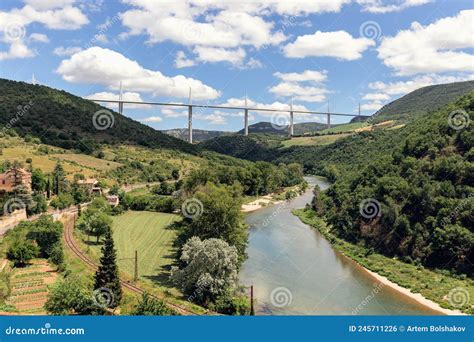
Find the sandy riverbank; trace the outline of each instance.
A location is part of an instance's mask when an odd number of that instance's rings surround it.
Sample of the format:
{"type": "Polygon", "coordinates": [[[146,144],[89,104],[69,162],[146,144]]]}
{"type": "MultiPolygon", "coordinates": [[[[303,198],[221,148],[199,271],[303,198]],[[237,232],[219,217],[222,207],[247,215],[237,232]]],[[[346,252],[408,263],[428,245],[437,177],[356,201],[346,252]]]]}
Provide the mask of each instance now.
{"type": "Polygon", "coordinates": [[[359,264],[359,266],[373,278],[377,281],[410,298],[422,305],[427,307],[430,309],[438,312],[445,315],[465,315],[464,313],[458,310],[454,310],[442,308],[440,305],[426,298],[419,293],[414,293],[409,289],[403,287],[391,281],[387,278],[376,273],[366,268],[359,264]]]}
{"type": "Polygon", "coordinates": [[[281,203],[284,201],[278,201],[274,199],[273,199],[271,195],[267,195],[265,196],[259,197],[259,198],[251,202],[242,205],[241,210],[241,212],[250,212],[275,204],[281,203]]]}

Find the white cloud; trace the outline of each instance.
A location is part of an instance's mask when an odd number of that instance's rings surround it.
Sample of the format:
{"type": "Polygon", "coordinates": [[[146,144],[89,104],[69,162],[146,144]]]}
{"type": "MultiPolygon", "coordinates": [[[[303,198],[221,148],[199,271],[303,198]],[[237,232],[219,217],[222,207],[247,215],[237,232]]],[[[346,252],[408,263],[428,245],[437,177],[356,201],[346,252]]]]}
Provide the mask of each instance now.
{"type": "Polygon", "coordinates": [[[285,73],[277,72],[273,74],[275,76],[287,82],[300,82],[309,81],[317,83],[324,82],[327,78],[327,71],[306,70],[301,73],[285,73]]]}
{"type": "Polygon", "coordinates": [[[149,116],[151,117],[144,118],[139,120],[139,121],[146,122],[150,122],[154,123],[161,122],[163,119],[161,117],[157,116],[149,116]]]}
{"type": "Polygon", "coordinates": [[[212,113],[214,114],[202,115],[196,115],[196,118],[202,120],[207,121],[211,124],[214,125],[223,125],[227,124],[227,120],[225,119],[224,115],[217,113],[212,113]]]}
{"type": "MultiPolygon", "coordinates": [[[[60,30],[74,30],[86,25],[89,21],[87,17],[79,8],[72,6],[74,1],[57,0],[49,1],[45,0],[37,1],[28,0],[23,8],[14,8],[7,11],[0,10],[0,42],[10,45],[6,51],[0,51],[0,60],[31,57],[35,56],[35,52],[26,45],[25,39],[28,27],[32,24],[37,23],[42,25],[49,29],[60,30]]],[[[45,34],[32,33],[30,41],[36,41],[45,42],[45,34]]]]}
{"type": "Polygon", "coordinates": [[[132,90],[136,92],[147,92],[157,96],[166,96],[176,98],[187,98],[189,94],[189,88],[192,87],[193,99],[214,99],[220,96],[220,92],[205,84],[198,80],[180,75],[172,77],[165,76],[160,72],[144,68],[135,61],[128,58],[119,53],[112,50],[99,47],[93,47],[76,53],[68,59],[62,61],[57,70],[64,80],[74,83],[99,84],[106,86],[110,89],[117,90],[121,80],[125,89],[132,90]]]}
{"type": "Polygon", "coordinates": [[[380,109],[383,105],[380,101],[373,101],[361,105],[361,110],[366,111],[374,111],[374,112],[380,109]]]}
{"type": "Polygon", "coordinates": [[[406,94],[419,88],[431,85],[437,84],[458,82],[470,80],[474,79],[474,74],[468,74],[460,76],[449,76],[431,75],[419,76],[407,81],[387,82],[389,83],[379,82],[373,82],[368,85],[370,89],[375,90],[388,95],[397,95],[406,94]]]}
{"type": "Polygon", "coordinates": [[[45,10],[64,7],[69,5],[73,5],[77,0],[23,0],[24,3],[38,10],[45,10]]]}
{"type": "Polygon", "coordinates": [[[40,42],[45,43],[49,42],[49,39],[47,35],[38,33],[34,33],[29,36],[29,41],[36,42],[40,42]]]}
{"type": "Polygon", "coordinates": [[[369,93],[365,95],[364,95],[362,99],[364,100],[377,101],[389,100],[390,98],[391,97],[387,94],[381,93],[369,93]]]}
{"type": "MultiPolygon", "coordinates": [[[[105,100],[119,100],[119,93],[103,92],[98,92],[85,97],[86,99],[105,100]]],[[[144,102],[140,94],[135,92],[123,92],[122,96],[122,100],[127,101],[140,102],[144,102]]],[[[124,108],[145,109],[149,109],[153,107],[150,105],[128,104],[124,104],[124,108]]],[[[117,103],[111,103],[103,102],[102,105],[111,108],[115,110],[119,108],[117,103]]]]}
{"type": "Polygon", "coordinates": [[[188,59],[183,51],[178,51],[176,54],[175,63],[174,63],[176,68],[181,68],[190,67],[195,65],[195,63],[192,59],[188,59]]]}
{"type": "Polygon", "coordinates": [[[369,89],[374,91],[363,96],[362,100],[367,100],[370,102],[361,105],[361,110],[373,110],[375,111],[381,108],[383,104],[393,97],[398,97],[409,93],[420,88],[432,85],[438,84],[458,82],[470,80],[474,80],[474,74],[464,74],[453,76],[431,75],[418,76],[412,79],[404,81],[386,82],[373,82],[368,85],[369,89]]]}
{"type": "Polygon", "coordinates": [[[294,58],[315,57],[333,57],[345,60],[355,60],[361,58],[364,51],[369,47],[376,45],[373,40],[365,38],[354,38],[348,33],[344,31],[324,32],[318,31],[313,34],[300,36],[292,43],[286,45],[283,49],[286,57],[294,58]]]}
{"type": "Polygon", "coordinates": [[[106,35],[104,34],[98,34],[96,35],[95,35],[93,39],[94,39],[95,42],[104,43],[104,44],[109,42],[109,41],[106,35]]]}
{"type": "Polygon", "coordinates": [[[427,26],[423,26],[417,22],[413,22],[410,29],[400,31],[393,37],[384,37],[378,49],[378,57],[383,60],[385,65],[395,70],[398,75],[412,75],[420,73],[438,73],[459,71],[463,72],[474,71],[474,55],[462,50],[474,48],[474,10],[463,10],[456,16],[443,18],[427,26]]]}
{"type": "Polygon", "coordinates": [[[247,62],[244,67],[246,69],[253,69],[262,68],[263,66],[263,64],[258,60],[251,57],[247,62]]]}
{"type": "Polygon", "coordinates": [[[213,63],[218,62],[228,62],[235,66],[241,65],[246,55],[245,51],[241,48],[235,49],[229,49],[221,48],[207,47],[199,46],[194,49],[194,51],[197,55],[197,60],[204,62],[209,62],[213,63]]]}
{"type": "Polygon", "coordinates": [[[188,116],[188,111],[186,110],[180,110],[168,108],[162,108],[161,111],[161,113],[167,117],[171,118],[184,117],[188,116]]]}
{"type": "Polygon", "coordinates": [[[277,85],[270,88],[269,91],[272,93],[282,97],[292,97],[296,100],[311,102],[322,102],[326,100],[325,94],[329,93],[329,91],[323,87],[306,86],[291,82],[282,82],[277,85]]]}
{"type": "Polygon", "coordinates": [[[338,12],[341,10],[342,6],[351,2],[351,0],[342,0],[320,1],[296,1],[281,0],[277,1],[267,1],[271,6],[278,14],[285,15],[306,15],[315,13],[334,12],[338,12]]]}
{"type": "Polygon", "coordinates": [[[75,46],[71,47],[67,47],[59,46],[53,50],[53,53],[59,56],[69,56],[74,54],[82,50],[82,48],[80,47],[75,46]]]}
{"type": "Polygon", "coordinates": [[[368,12],[375,13],[382,13],[397,12],[411,7],[420,6],[431,2],[434,0],[399,0],[394,3],[386,3],[389,1],[383,0],[356,0],[362,6],[363,10],[368,12]]]}
{"type": "Polygon", "coordinates": [[[325,70],[321,71],[311,70],[306,70],[300,73],[292,72],[294,73],[285,73],[277,72],[272,74],[283,81],[270,88],[269,92],[281,97],[291,97],[296,100],[310,102],[322,102],[326,100],[326,96],[329,92],[324,85],[320,84],[327,80],[327,73],[325,70]]]}

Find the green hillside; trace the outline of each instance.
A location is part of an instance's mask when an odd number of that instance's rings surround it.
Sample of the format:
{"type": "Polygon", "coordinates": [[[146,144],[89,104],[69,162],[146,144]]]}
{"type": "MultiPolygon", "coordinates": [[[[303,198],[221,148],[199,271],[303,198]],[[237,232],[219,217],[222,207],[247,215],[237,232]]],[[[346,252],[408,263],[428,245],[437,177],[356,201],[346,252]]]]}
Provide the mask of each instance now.
{"type": "Polygon", "coordinates": [[[195,147],[183,141],[162,133],[92,102],[62,91],[39,85],[34,85],[22,82],[0,79],[0,125],[16,130],[22,136],[29,135],[40,138],[43,143],[70,149],[78,149],[86,153],[91,153],[95,148],[96,143],[119,144],[134,144],[148,147],[176,149],[192,153],[197,152],[195,147]],[[94,124],[98,127],[103,129],[97,129],[94,124]]]}
{"type": "Polygon", "coordinates": [[[379,122],[387,120],[405,120],[422,115],[429,112],[434,111],[447,104],[455,100],[461,96],[473,90],[474,90],[474,81],[467,81],[454,83],[429,86],[418,89],[386,105],[374,114],[375,122],[379,122]]]}
{"type": "MultiPolygon", "coordinates": [[[[233,133],[230,132],[220,131],[216,131],[197,129],[193,129],[193,142],[201,142],[209,140],[223,135],[228,135],[233,133]]],[[[173,137],[178,138],[185,141],[188,141],[188,128],[175,128],[177,129],[162,130],[161,132],[173,137]]]]}
{"type": "Polygon", "coordinates": [[[359,242],[387,256],[399,258],[406,262],[437,268],[442,268],[461,274],[474,275],[474,265],[469,261],[474,259],[474,223],[472,216],[474,205],[472,198],[474,191],[474,125],[465,124],[456,127],[449,123],[450,113],[457,113],[472,122],[474,107],[474,92],[435,112],[423,115],[398,130],[362,133],[336,142],[332,145],[316,149],[294,149],[276,161],[305,160],[306,168],[329,176],[334,183],[325,194],[317,192],[314,204],[315,210],[323,216],[331,226],[333,234],[350,242],[359,242]],[[370,204],[380,215],[363,216],[360,210],[370,204]],[[314,162],[308,162],[313,155],[318,157],[314,162]]]}

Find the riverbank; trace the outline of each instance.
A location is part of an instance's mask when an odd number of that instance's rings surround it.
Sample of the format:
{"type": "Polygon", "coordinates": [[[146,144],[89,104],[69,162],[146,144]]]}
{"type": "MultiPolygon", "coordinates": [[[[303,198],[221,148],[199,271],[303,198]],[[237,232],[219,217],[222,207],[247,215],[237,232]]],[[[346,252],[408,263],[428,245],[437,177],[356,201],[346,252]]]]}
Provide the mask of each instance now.
{"type": "Polygon", "coordinates": [[[264,196],[260,196],[253,200],[249,202],[242,204],[241,212],[247,213],[255,211],[266,207],[270,205],[278,204],[283,202],[286,200],[294,198],[301,194],[305,192],[308,187],[308,183],[304,182],[295,186],[284,188],[284,190],[278,193],[272,193],[264,196]]]}
{"type": "Polygon", "coordinates": [[[473,314],[474,310],[470,304],[470,298],[474,298],[474,281],[470,279],[460,279],[452,277],[441,271],[428,270],[421,266],[411,265],[370,251],[365,247],[349,243],[332,235],[323,220],[317,216],[313,210],[296,209],[292,212],[304,223],[318,230],[331,244],[335,249],[364,269],[372,278],[423,305],[439,313],[449,315],[473,314]],[[461,305],[457,305],[459,296],[464,296],[467,300],[461,300],[461,305]]]}

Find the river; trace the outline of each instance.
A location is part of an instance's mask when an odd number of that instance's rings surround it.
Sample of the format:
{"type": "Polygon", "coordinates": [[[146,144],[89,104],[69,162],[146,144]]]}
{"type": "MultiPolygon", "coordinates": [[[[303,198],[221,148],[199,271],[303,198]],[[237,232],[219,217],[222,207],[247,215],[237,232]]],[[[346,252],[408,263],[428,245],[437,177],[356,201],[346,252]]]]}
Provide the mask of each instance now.
{"type": "Polygon", "coordinates": [[[256,314],[263,315],[423,315],[436,313],[406,296],[386,286],[380,284],[370,276],[357,264],[333,249],[329,243],[314,229],[303,223],[291,213],[291,209],[303,207],[312,200],[312,186],[317,184],[323,189],[328,188],[328,183],[316,177],[306,177],[311,187],[307,192],[291,201],[267,207],[247,214],[246,222],[249,226],[249,244],[247,249],[248,257],[240,273],[240,284],[247,286],[254,285],[255,307],[256,314]]]}

